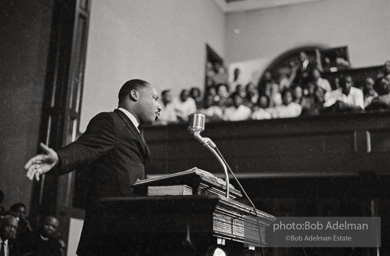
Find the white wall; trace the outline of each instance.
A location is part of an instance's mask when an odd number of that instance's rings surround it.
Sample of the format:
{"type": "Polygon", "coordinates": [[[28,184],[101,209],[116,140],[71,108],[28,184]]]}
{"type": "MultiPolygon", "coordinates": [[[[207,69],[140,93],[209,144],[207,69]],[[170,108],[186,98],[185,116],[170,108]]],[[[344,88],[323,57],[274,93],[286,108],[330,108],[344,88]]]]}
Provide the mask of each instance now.
{"type": "Polygon", "coordinates": [[[210,45],[220,56],[224,57],[225,16],[213,0],[209,0],[96,0],[92,2],[86,67],[80,132],[84,131],[89,120],[96,114],[102,111],[112,111],[117,105],[117,94],[122,84],[129,79],[138,78],[148,81],[160,91],[169,88],[174,89],[174,93],[178,95],[180,88],[196,86],[203,87],[206,56],[206,43],[210,45]]]}
{"type": "Polygon", "coordinates": [[[228,14],[226,20],[226,58],[229,63],[233,63],[256,59],[268,59],[269,63],[279,55],[289,50],[306,45],[322,45],[331,47],[348,46],[351,64],[355,67],[378,65],[383,64],[390,56],[390,0],[324,0],[315,2],[282,7],[228,14]],[[238,34],[234,32],[235,28],[239,30],[238,34]]]}

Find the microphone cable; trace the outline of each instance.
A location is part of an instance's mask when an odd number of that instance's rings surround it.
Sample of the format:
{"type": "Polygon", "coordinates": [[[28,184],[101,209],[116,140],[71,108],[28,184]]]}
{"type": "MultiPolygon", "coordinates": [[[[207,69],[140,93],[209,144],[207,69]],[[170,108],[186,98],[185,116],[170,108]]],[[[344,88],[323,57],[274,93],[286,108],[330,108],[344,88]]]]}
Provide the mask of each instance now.
{"type": "MultiPolygon", "coordinates": [[[[259,217],[256,208],[254,204],[248,195],[243,187],[234,173],[225,159],[222,154],[219,150],[217,146],[215,146],[215,150],[221,158],[227,167],[234,179],[237,183],[247,199],[252,207],[256,217],[256,221],[259,235],[260,244],[262,244],[261,233],[260,228],[259,217]]],[[[264,249],[263,245],[261,245],[262,255],[264,255],[264,249]]],[[[229,178],[228,176],[227,178],[229,178]]]]}

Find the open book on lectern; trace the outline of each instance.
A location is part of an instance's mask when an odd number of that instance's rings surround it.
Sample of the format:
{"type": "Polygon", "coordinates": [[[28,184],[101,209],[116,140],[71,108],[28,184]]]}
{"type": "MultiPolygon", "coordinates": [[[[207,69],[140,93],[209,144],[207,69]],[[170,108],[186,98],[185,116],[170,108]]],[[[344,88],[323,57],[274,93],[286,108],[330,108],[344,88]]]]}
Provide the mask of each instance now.
{"type": "MultiPolygon", "coordinates": [[[[137,180],[133,186],[135,195],[143,196],[147,195],[148,187],[153,186],[165,186],[182,185],[186,185],[192,188],[193,195],[204,195],[213,194],[221,196],[226,196],[226,182],[222,179],[217,177],[211,173],[207,171],[194,167],[188,170],[146,179],[141,180],[137,180]]],[[[240,191],[234,188],[234,186],[230,184],[230,190],[231,198],[242,197],[242,195],[240,191]]]]}

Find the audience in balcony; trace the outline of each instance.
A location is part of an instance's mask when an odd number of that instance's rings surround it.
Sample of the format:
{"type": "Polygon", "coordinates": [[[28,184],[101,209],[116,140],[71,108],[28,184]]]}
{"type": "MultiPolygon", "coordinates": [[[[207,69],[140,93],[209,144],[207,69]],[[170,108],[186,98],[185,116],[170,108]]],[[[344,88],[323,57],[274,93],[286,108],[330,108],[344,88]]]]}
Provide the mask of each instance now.
{"type": "MultiPolygon", "coordinates": [[[[297,67],[293,62],[283,65],[279,72],[275,72],[279,77],[273,77],[272,73],[266,70],[258,86],[251,82],[244,87],[242,83],[236,83],[240,74],[239,68],[234,70],[231,84],[221,83],[217,85],[207,86],[202,98],[202,92],[198,87],[191,88],[190,93],[185,88],[180,95],[180,99],[173,101],[175,113],[170,115],[182,122],[186,122],[186,116],[197,111],[206,115],[207,122],[247,120],[251,119],[255,120],[303,116],[308,115],[317,115],[329,113],[346,112],[368,110],[390,110],[390,61],[386,62],[378,74],[371,77],[367,77],[364,81],[358,80],[355,87],[351,76],[336,76],[331,83],[326,79],[322,77],[321,70],[308,61],[307,55],[303,52],[300,56],[300,63],[297,67]],[[373,77],[379,77],[375,83],[373,77]],[[293,78],[296,76],[301,77],[297,80],[293,78]],[[234,89],[229,93],[229,87],[234,89]]],[[[162,95],[163,107],[167,108],[171,101],[162,95]]],[[[160,117],[160,123],[169,123],[164,116],[164,108],[160,117]]],[[[170,92],[168,98],[172,98],[170,92]]]]}
{"type": "MultiPolygon", "coordinates": [[[[245,88],[246,93],[245,104],[249,109],[253,110],[253,109],[257,104],[259,96],[259,92],[257,86],[253,83],[251,82],[247,84],[245,88]]],[[[243,100],[244,102],[244,99],[243,100]]]]}
{"type": "Polygon", "coordinates": [[[197,109],[196,106],[195,100],[190,97],[189,96],[189,92],[187,89],[183,89],[180,94],[180,95],[179,99],[174,99],[173,102],[177,117],[180,123],[181,122],[187,122],[190,114],[195,113],[197,109]]]}
{"type": "Polygon", "coordinates": [[[378,94],[376,90],[374,88],[375,82],[373,78],[371,77],[367,77],[363,86],[364,102],[365,107],[368,107],[366,106],[370,105],[371,101],[378,96],[378,94]]]}
{"type": "Polygon", "coordinates": [[[258,104],[255,108],[251,116],[251,119],[255,120],[270,119],[272,118],[272,110],[270,107],[270,100],[268,96],[264,95],[260,95],[259,97],[258,104]]]}
{"type": "Polygon", "coordinates": [[[299,103],[293,102],[293,92],[289,89],[285,89],[282,93],[282,97],[283,105],[274,107],[273,112],[273,117],[276,118],[287,118],[296,117],[300,115],[302,111],[302,107],[299,103]]]}
{"type": "Polygon", "coordinates": [[[224,111],[223,120],[228,121],[239,121],[248,120],[250,117],[252,112],[250,108],[243,104],[244,100],[238,93],[234,92],[231,97],[233,102],[233,106],[227,107],[224,111]]]}
{"type": "Polygon", "coordinates": [[[327,92],[332,90],[332,89],[328,80],[321,77],[321,73],[319,69],[317,67],[313,69],[312,75],[312,79],[315,84],[319,87],[326,91],[327,92]]]}
{"type": "Polygon", "coordinates": [[[226,109],[226,108],[231,106],[232,104],[232,98],[230,97],[228,85],[223,83],[218,85],[217,90],[218,101],[217,102],[218,106],[222,108],[222,109],[226,109]]]}
{"type": "Polygon", "coordinates": [[[375,84],[375,88],[378,94],[377,97],[376,97],[372,99],[370,104],[367,106],[367,110],[389,110],[390,108],[390,85],[387,79],[383,77],[378,79],[377,80],[375,84]]]}
{"type": "Polygon", "coordinates": [[[203,99],[204,99],[202,95],[201,91],[199,87],[192,87],[190,90],[190,97],[195,101],[197,109],[199,109],[203,107],[203,103],[204,103],[203,99]]]}
{"type": "Polygon", "coordinates": [[[353,86],[353,80],[351,76],[340,77],[339,84],[340,82],[340,88],[326,93],[325,96],[325,102],[324,106],[328,108],[329,111],[334,112],[346,112],[364,110],[364,98],[362,90],[359,89],[353,86]]]}
{"type": "Polygon", "coordinates": [[[293,101],[294,102],[298,104],[301,104],[303,99],[303,90],[302,86],[298,85],[294,85],[296,86],[292,86],[292,87],[293,101]]]}
{"type": "Polygon", "coordinates": [[[315,67],[315,65],[309,61],[307,54],[304,52],[300,52],[299,55],[299,66],[295,69],[295,73],[294,75],[295,77],[293,82],[294,84],[302,86],[307,83],[307,82],[311,77],[313,70],[315,67]]]}
{"type": "Polygon", "coordinates": [[[200,108],[198,112],[204,114],[206,119],[206,122],[214,122],[223,120],[223,111],[214,101],[214,96],[210,94],[206,94],[205,97],[204,107],[200,108]]]}
{"type": "Polygon", "coordinates": [[[172,94],[170,90],[163,90],[161,94],[161,100],[162,104],[160,104],[162,109],[161,110],[160,115],[156,123],[157,124],[161,125],[165,125],[178,122],[178,120],[174,104],[172,103],[173,99],[173,98],[172,94]]]}

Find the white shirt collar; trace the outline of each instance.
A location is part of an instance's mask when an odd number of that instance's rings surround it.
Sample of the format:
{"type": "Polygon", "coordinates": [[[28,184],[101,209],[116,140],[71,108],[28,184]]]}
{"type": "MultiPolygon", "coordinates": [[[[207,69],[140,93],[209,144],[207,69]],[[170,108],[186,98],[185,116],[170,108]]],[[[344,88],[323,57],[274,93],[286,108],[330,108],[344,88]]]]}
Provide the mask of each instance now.
{"type": "Polygon", "coordinates": [[[139,127],[138,129],[139,124],[138,120],[137,120],[133,114],[132,114],[127,110],[123,108],[119,107],[118,109],[124,113],[130,120],[134,125],[139,132],[140,132],[139,127]]]}

